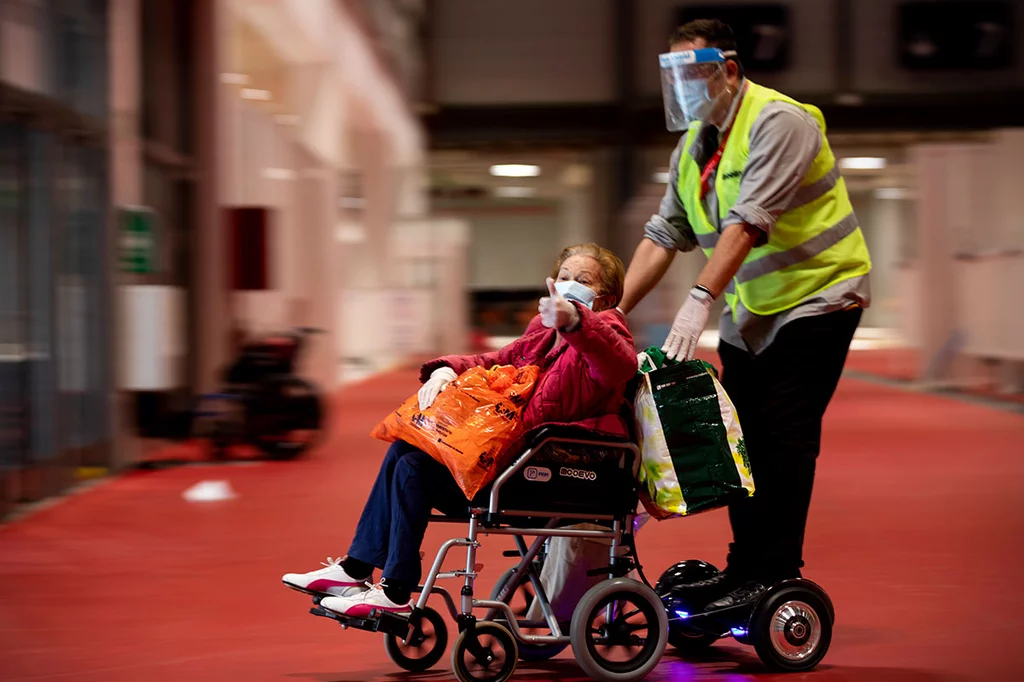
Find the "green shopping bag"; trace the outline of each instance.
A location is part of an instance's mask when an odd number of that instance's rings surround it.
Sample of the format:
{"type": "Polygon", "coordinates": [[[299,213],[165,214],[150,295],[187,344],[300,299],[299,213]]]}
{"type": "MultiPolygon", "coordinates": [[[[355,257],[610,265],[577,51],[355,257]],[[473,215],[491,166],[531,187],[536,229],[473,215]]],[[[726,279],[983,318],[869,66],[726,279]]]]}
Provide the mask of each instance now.
{"type": "Polygon", "coordinates": [[[668,361],[658,348],[650,348],[638,355],[638,385],[634,407],[642,459],[638,475],[641,500],[650,516],[660,519],[688,515],[724,506],[733,501],[754,494],[754,486],[741,428],[735,408],[722,388],[713,365],[697,360],[680,363],[668,361]]]}

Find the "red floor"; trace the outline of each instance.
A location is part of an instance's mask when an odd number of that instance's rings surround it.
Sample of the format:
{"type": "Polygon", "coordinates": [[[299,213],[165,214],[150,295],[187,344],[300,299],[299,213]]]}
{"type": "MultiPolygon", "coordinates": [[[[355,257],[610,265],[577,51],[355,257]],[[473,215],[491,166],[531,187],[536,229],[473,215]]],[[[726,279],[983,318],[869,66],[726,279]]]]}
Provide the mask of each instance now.
{"type": "Polygon", "coordinates": [[[920,375],[920,353],[912,349],[902,348],[884,348],[886,349],[854,350],[849,353],[846,366],[848,370],[852,370],[884,378],[903,381],[910,381],[920,375]]]}
{"type": "MultiPolygon", "coordinates": [[[[311,459],[294,463],[175,469],[126,475],[0,529],[0,680],[71,680],[87,682],[215,680],[321,682],[404,679],[386,658],[378,635],[342,630],[333,623],[307,615],[308,599],[280,586],[281,573],[315,568],[325,556],[343,554],[366,489],[385,446],[366,437],[374,422],[412,390],[412,374],[400,374],[349,390],[338,400],[339,423],[328,446],[311,459]],[[205,505],[183,502],[181,491],[203,479],[229,479],[239,498],[205,505]]],[[[833,649],[811,679],[822,682],[931,682],[1024,680],[1021,579],[1024,562],[1024,417],[960,402],[847,380],[841,386],[826,422],[818,485],[807,540],[808,576],[825,585],[835,600],[838,621],[833,649]]],[[[696,518],[649,524],[639,536],[639,553],[652,576],[677,559],[695,556],[721,562],[729,531],[724,512],[713,512],[696,518]]],[[[729,643],[716,646],[707,661],[692,664],[668,654],[650,680],[768,680],[751,651],[729,643]]],[[[552,665],[520,668],[517,680],[581,679],[567,652],[552,665]]],[[[508,560],[499,557],[505,538],[484,539],[485,588],[508,560]]],[[[444,536],[445,527],[430,530],[425,549],[431,554],[444,536]]],[[[452,680],[446,657],[429,680],[452,680]]]]}

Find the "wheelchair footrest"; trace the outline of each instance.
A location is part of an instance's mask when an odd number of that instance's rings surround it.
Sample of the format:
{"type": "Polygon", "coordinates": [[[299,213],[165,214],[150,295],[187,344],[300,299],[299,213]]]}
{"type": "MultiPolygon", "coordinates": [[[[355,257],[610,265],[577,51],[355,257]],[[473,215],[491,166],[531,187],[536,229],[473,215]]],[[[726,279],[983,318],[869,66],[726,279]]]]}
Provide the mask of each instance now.
{"type": "Polygon", "coordinates": [[[369,618],[354,618],[336,614],[320,606],[316,605],[310,609],[310,615],[328,618],[336,621],[346,628],[350,627],[371,632],[383,632],[402,638],[406,637],[409,632],[410,620],[408,616],[394,614],[387,612],[372,612],[369,618]]]}

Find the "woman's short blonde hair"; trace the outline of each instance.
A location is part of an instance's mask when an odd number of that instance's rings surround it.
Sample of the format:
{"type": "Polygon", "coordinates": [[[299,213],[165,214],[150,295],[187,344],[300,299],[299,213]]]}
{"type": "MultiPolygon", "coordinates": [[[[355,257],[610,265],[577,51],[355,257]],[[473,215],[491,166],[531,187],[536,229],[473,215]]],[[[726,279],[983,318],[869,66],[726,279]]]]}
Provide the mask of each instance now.
{"type": "Polygon", "coordinates": [[[594,243],[588,243],[567,247],[561,252],[555,262],[552,272],[552,278],[557,280],[558,274],[564,262],[572,256],[587,256],[596,260],[601,268],[600,278],[602,290],[597,293],[601,295],[611,295],[614,299],[609,308],[616,306],[621,300],[624,291],[625,269],[624,265],[620,258],[611,251],[594,243]]]}

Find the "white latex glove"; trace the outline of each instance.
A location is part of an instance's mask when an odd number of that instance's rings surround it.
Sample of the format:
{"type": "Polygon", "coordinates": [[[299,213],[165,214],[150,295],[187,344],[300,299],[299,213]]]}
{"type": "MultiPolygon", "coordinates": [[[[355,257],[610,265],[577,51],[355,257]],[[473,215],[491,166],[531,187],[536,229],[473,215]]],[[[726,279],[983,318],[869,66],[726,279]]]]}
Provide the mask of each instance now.
{"type": "Polygon", "coordinates": [[[556,289],[554,280],[548,276],[546,281],[549,292],[549,296],[540,299],[538,308],[544,327],[562,329],[574,327],[579,320],[579,313],[575,306],[559,294],[556,289]]]}
{"type": "Polygon", "coordinates": [[[697,349],[698,341],[708,322],[713,299],[708,293],[694,287],[690,292],[688,297],[677,313],[668,336],[662,348],[668,358],[682,362],[692,360],[697,349]]]}
{"type": "Polygon", "coordinates": [[[445,366],[435,370],[421,388],[418,393],[419,406],[422,411],[431,406],[438,395],[443,391],[446,386],[457,378],[457,374],[449,367],[445,366]]]}

